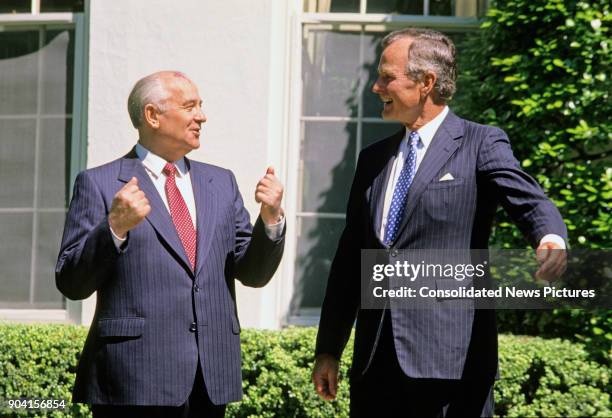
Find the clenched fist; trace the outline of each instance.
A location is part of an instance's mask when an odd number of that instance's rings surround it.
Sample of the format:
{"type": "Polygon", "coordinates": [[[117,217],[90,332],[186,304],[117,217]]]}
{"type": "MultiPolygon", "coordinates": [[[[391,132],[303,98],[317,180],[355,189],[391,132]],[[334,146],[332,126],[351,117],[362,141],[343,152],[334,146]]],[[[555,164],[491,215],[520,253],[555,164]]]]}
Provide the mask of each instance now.
{"type": "Polygon", "coordinates": [[[113,200],[108,219],[111,229],[121,239],[126,238],[127,232],[139,224],[150,213],[151,209],[149,202],[144,193],[138,186],[138,181],[136,177],[132,177],[130,181],[116,193],[113,200]]]}
{"type": "Polygon", "coordinates": [[[283,195],[283,186],[276,177],[273,167],[268,167],[266,174],[257,184],[255,194],[255,199],[257,203],[261,203],[260,216],[266,225],[271,225],[279,222],[283,213],[281,207],[281,203],[283,195]]]}

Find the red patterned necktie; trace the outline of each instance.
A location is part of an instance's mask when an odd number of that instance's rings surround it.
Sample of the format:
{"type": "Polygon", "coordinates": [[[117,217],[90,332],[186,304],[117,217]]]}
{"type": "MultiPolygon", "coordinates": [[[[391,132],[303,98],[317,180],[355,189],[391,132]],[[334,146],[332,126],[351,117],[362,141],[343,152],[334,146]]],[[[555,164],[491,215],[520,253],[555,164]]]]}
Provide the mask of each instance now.
{"type": "Polygon", "coordinates": [[[196,232],[187,206],[176,184],[176,167],[172,163],[167,163],[164,167],[163,172],[166,176],[165,190],[172,219],[190,262],[193,269],[195,269],[196,251],[196,232]]]}

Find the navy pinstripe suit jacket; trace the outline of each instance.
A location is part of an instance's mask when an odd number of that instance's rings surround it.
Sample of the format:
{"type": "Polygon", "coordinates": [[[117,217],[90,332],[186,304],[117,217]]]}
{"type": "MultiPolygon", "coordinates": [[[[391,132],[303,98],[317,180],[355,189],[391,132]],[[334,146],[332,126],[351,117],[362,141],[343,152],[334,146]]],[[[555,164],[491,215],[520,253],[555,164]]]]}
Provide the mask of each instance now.
{"type": "MultiPolygon", "coordinates": [[[[396,240],[391,246],[391,254],[393,249],[487,249],[493,217],[500,202],[534,246],[545,234],[553,233],[566,238],[566,228],[559,213],[534,180],[521,169],[513,154],[506,134],[499,128],[480,125],[460,118],[450,111],[433,139],[411,185],[407,204],[396,240]],[[454,181],[438,181],[447,173],[453,174],[454,181]]],[[[316,348],[317,353],[329,353],[339,358],[349,337],[353,323],[357,318],[352,377],[359,378],[366,371],[375,349],[384,313],[379,310],[360,310],[360,249],[385,249],[378,237],[385,192],[393,160],[404,134],[403,130],[361,151],[348,203],[346,222],[331,269],[322,310],[316,348]]],[[[494,311],[466,309],[459,310],[437,309],[418,310],[392,309],[391,315],[395,346],[399,362],[406,375],[416,378],[458,379],[473,376],[494,376],[497,368],[497,338],[494,311]]]]}
{"type": "Polygon", "coordinates": [[[105,165],[84,171],[77,177],[66,223],[56,270],[56,283],[59,290],[69,299],[84,299],[97,290],[96,312],[79,362],[73,397],[75,402],[122,405],[162,405],[177,406],[184,403],[192,389],[199,359],[210,398],[216,405],[238,400],[242,397],[239,327],[236,311],[234,277],[248,286],[261,287],[269,281],[279,264],[284,246],[284,236],[276,241],[269,241],[260,218],[252,228],[233,174],[228,170],[202,163],[187,160],[197,209],[197,255],[195,272],[191,267],[168,211],[133,149],[128,155],[105,165]],[[137,177],[139,186],[149,199],[152,209],[146,220],[130,231],[127,243],[118,251],[114,244],[107,219],[114,195],[133,176],[137,177]],[[193,321],[197,324],[197,333],[190,331],[193,321]]]}

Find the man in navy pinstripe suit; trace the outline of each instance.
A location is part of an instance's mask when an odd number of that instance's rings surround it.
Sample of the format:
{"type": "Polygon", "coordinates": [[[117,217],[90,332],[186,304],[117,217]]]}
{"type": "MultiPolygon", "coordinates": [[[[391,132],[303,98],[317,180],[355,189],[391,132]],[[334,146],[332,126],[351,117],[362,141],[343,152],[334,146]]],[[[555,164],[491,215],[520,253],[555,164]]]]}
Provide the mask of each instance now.
{"type": "MultiPolygon", "coordinates": [[[[492,388],[497,368],[497,338],[494,311],[469,309],[455,310],[440,308],[425,310],[392,309],[388,310],[360,310],[360,275],[358,259],[361,249],[386,249],[391,263],[401,249],[487,249],[493,216],[500,202],[535,248],[540,267],[535,277],[550,281],[559,276],[565,268],[565,226],[559,213],[534,180],[522,170],[514,157],[506,134],[499,128],[481,125],[459,118],[445,105],[455,91],[456,66],[454,46],[448,38],[438,32],[422,29],[406,29],[389,34],[382,42],[383,50],[373,91],[384,103],[383,118],[403,122],[405,129],[363,150],[360,155],[348,203],[346,222],[331,269],[319,324],[313,380],[316,391],[327,401],[336,397],[339,360],[356,319],[356,334],[351,376],[351,417],[446,417],[491,416],[493,412],[492,388]]],[[[446,284],[461,284],[451,279],[446,284]]]]}
{"type": "Polygon", "coordinates": [[[241,399],[240,329],[236,311],[234,278],[251,287],[263,287],[272,277],[281,259],[284,246],[285,222],[281,204],[283,189],[271,167],[257,185],[255,199],[261,203],[260,216],[252,227],[233,174],[229,170],[189,160],[184,155],[199,147],[200,129],[206,118],[201,109],[202,102],[195,84],[180,72],[164,71],[147,76],[136,83],[127,102],[132,122],[139,132],[138,144],[126,156],[102,166],[84,171],[77,177],[66,223],[56,270],[56,286],[69,299],[83,299],[97,291],[96,312],[79,362],[73,396],[74,402],[91,403],[94,417],[215,417],[224,415],[226,403],[241,399]]]}

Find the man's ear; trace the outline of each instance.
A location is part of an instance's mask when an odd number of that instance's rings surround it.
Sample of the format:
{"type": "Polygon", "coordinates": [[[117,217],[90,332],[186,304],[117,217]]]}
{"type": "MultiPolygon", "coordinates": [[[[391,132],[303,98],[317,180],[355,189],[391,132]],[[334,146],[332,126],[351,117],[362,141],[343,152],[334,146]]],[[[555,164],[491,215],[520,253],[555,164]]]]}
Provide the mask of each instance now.
{"type": "Polygon", "coordinates": [[[144,122],[153,129],[158,129],[160,124],[159,119],[160,112],[158,110],[153,104],[147,104],[144,108],[144,122]]]}
{"type": "Polygon", "coordinates": [[[428,72],[423,75],[421,82],[421,86],[420,90],[421,98],[425,98],[433,91],[435,84],[437,80],[436,74],[432,72],[428,72]]]}

